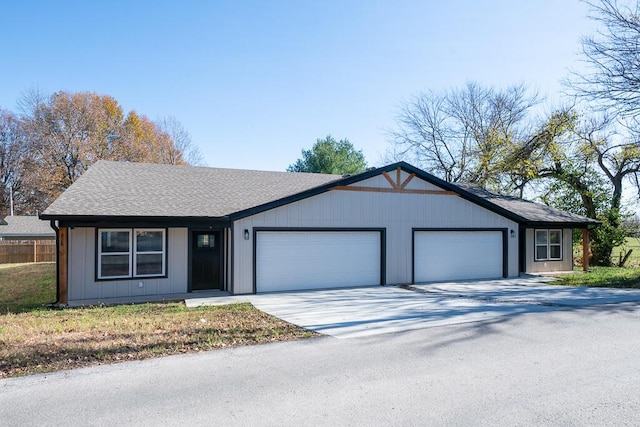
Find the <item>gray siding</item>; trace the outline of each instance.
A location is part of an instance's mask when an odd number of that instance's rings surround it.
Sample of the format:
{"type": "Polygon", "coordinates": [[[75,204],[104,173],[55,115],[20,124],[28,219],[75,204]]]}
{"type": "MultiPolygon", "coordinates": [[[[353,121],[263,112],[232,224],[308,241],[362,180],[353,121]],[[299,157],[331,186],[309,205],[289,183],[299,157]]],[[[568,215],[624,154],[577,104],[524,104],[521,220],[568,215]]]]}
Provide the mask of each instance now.
{"type": "Polygon", "coordinates": [[[138,296],[171,294],[187,292],[188,258],[188,234],[186,228],[169,228],[167,235],[168,261],[167,268],[168,277],[156,279],[142,278],[107,281],[95,281],[96,255],[96,228],[76,227],[69,230],[69,242],[68,295],[69,301],[96,300],[116,297],[121,298],[138,296]],[[143,283],[143,287],[139,287],[139,282],[143,283]]]}
{"type": "Polygon", "coordinates": [[[573,254],[572,229],[563,229],[563,242],[562,253],[563,259],[559,261],[535,261],[535,252],[534,229],[526,229],[525,238],[525,272],[530,273],[536,273],[562,271],[571,271],[573,268],[573,254]]]}
{"type": "MultiPolygon", "coordinates": [[[[451,195],[435,195],[332,190],[325,193],[267,211],[236,221],[233,226],[234,246],[233,271],[234,275],[234,293],[240,294],[253,292],[253,227],[307,227],[330,228],[386,228],[386,284],[410,283],[412,275],[412,228],[506,228],[518,232],[518,224],[459,197],[451,195]],[[250,231],[251,238],[245,241],[242,234],[245,229],[250,231]]],[[[508,276],[518,276],[518,236],[514,238],[508,237],[509,256],[508,261],[508,276]]],[[[353,185],[386,188],[391,187],[384,177],[380,176],[353,185]]],[[[415,177],[410,183],[412,189],[438,189],[415,177]]],[[[404,172],[401,178],[405,179],[408,175],[404,172]]],[[[391,177],[395,179],[395,173],[390,173],[391,177]]]]}

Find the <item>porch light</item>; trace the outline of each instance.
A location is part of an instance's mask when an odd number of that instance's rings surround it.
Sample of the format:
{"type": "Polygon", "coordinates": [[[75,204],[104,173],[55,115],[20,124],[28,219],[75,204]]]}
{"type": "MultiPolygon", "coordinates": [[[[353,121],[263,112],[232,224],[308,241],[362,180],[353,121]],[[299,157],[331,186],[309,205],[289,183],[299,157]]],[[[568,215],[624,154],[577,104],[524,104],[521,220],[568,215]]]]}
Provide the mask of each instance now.
{"type": "Polygon", "coordinates": [[[250,230],[246,229],[244,231],[244,238],[245,240],[249,240],[250,236],[249,231],[250,230]]]}
{"type": "Polygon", "coordinates": [[[511,229],[510,232],[510,234],[511,238],[515,238],[515,230],[511,229]]]}

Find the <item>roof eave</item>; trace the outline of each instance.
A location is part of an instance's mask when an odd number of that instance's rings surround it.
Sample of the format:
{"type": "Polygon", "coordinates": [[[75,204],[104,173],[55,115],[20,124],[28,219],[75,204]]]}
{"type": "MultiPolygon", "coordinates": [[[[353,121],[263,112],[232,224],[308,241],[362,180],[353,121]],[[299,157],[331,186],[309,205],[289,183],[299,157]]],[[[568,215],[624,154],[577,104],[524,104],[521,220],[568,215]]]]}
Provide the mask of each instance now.
{"type": "Polygon", "coordinates": [[[209,224],[217,226],[228,226],[230,221],[228,216],[213,217],[205,216],[131,216],[95,215],[71,215],[41,214],[39,219],[46,220],[57,221],[65,226],[89,226],[115,224],[138,224],[142,223],[149,224],[170,225],[183,226],[196,225],[200,226],[209,224]]]}
{"type": "Polygon", "coordinates": [[[594,220],[590,221],[527,221],[521,225],[527,228],[532,228],[537,227],[544,228],[556,227],[565,228],[585,228],[592,229],[600,225],[602,223],[599,221],[594,220]]]}

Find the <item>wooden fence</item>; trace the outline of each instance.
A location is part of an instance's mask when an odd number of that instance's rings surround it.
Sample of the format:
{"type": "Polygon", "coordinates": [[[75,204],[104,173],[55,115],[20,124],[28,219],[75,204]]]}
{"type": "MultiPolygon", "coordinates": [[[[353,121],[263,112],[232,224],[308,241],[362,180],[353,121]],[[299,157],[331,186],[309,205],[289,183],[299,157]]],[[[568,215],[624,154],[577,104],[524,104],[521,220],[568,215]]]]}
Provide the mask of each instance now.
{"type": "Polygon", "coordinates": [[[48,262],[55,262],[56,258],[56,246],[54,240],[34,240],[32,241],[0,241],[0,264],[15,263],[48,262]]]}

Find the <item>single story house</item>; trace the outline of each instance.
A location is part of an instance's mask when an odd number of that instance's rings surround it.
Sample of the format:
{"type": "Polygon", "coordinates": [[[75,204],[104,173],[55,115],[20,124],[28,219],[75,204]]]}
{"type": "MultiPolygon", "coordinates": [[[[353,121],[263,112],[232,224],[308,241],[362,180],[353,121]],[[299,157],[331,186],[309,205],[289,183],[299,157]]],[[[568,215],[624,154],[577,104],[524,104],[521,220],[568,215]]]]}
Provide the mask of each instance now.
{"type": "Polygon", "coordinates": [[[586,251],[588,229],[597,225],[597,221],[531,202],[495,194],[476,186],[451,184],[402,161],[352,176],[258,171],[101,161],[92,166],[40,215],[56,230],[58,257],[58,304],[107,301],[111,298],[150,298],[217,289],[236,294],[341,287],[385,285],[472,279],[517,277],[521,273],[572,270],[572,229],[581,228],[586,251]]]}
{"type": "Polygon", "coordinates": [[[15,241],[30,240],[54,240],[56,235],[49,222],[41,220],[38,216],[8,216],[4,219],[5,225],[0,225],[0,240],[11,240],[15,241]]]}

